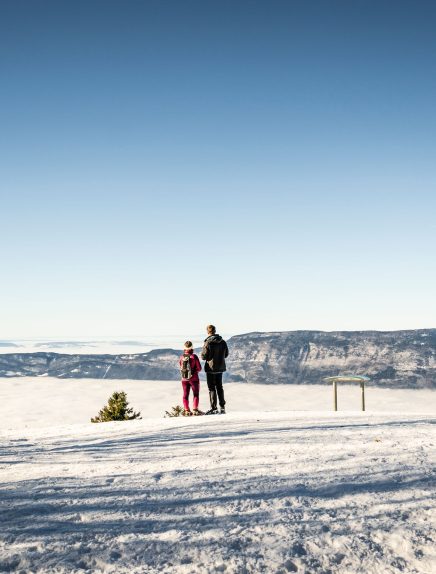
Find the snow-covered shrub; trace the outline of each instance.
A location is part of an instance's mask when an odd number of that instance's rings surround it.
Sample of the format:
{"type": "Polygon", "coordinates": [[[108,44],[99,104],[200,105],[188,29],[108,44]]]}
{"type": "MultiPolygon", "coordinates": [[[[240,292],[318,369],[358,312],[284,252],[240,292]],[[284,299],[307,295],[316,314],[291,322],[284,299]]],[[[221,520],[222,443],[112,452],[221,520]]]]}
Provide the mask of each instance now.
{"type": "Polygon", "coordinates": [[[91,422],[96,423],[114,421],[131,420],[141,418],[141,412],[134,412],[132,408],[128,407],[127,395],[124,391],[118,392],[116,390],[108,400],[108,404],[100,410],[98,416],[91,418],[91,422]]]}

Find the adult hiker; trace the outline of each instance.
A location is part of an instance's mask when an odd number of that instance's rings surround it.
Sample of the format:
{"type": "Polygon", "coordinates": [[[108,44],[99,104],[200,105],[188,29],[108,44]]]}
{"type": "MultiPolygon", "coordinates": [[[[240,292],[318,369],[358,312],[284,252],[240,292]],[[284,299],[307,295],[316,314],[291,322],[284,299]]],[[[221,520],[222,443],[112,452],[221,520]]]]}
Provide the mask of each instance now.
{"type": "Polygon", "coordinates": [[[184,416],[198,415],[203,414],[198,410],[199,402],[199,396],[200,386],[199,373],[202,368],[198,356],[194,353],[193,346],[191,341],[186,341],[184,345],[184,352],[179,361],[181,375],[182,379],[184,416]],[[189,395],[192,388],[193,394],[193,409],[191,412],[189,405],[189,395]]]}
{"type": "Polygon", "coordinates": [[[220,406],[220,413],[225,414],[225,403],[223,386],[222,381],[223,374],[226,370],[225,358],[227,358],[229,353],[227,344],[220,335],[216,334],[216,327],[208,324],[207,329],[208,336],[205,340],[201,354],[201,358],[206,361],[205,369],[210,400],[211,409],[204,414],[208,415],[213,414],[218,414],[217,405],[217,398],[220,406]]]}

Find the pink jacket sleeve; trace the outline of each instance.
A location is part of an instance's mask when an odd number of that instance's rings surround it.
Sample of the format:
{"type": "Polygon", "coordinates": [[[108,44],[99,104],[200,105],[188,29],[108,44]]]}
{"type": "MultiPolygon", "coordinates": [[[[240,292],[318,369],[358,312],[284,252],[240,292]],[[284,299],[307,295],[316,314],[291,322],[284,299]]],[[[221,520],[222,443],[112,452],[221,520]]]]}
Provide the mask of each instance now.
{"type": "Polygon", "coordinates": [[[202,369],[201,364],[197,355],[193,355],[195,362],[195,369],[198,374],[202,369]]]}

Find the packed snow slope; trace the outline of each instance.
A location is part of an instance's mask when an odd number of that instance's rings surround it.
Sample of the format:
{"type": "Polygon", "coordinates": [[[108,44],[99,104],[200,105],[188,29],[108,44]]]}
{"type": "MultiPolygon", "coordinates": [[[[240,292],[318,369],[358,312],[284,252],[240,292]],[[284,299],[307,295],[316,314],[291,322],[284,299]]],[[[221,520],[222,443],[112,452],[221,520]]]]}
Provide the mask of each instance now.
{"type": "Polygon", "coordinates": [[[1,453],[1,530],[0,571],[24,573],[230,573],[385,574],[398,572],[428,574],[436,571],[435,518],[435,471],[436,420],[429,415],[299,412],[253,412],[194,418],[162,419],[3,431],[1,453]]]}

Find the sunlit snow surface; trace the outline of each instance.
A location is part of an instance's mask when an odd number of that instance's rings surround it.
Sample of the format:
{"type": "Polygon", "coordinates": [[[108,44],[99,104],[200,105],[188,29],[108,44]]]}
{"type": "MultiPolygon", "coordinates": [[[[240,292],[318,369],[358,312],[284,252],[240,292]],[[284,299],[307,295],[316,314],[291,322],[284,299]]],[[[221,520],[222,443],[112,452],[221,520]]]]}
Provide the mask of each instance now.
{"type": "MultiPolygon", "coordinates": [[[[47,377],[18,378],[0,379],[0,429],[49,426],[63,424],[85,423],[98,413],[114,390],[126,390],[130,405],[136,410],[140,410],[144,418],[162,418],[165,411],[177,404],[182,404],[182,389],[179,381],[104,380],[90,379],[62,379],[47,377]]],[[[331,411],[333,404],[332,384],[318,385],[259,385],[244,383],[225,383],[226,400],[229,412],[276,411],[331,411]]],[[[378,412],[436,414],[436,390],[386,389],[367,387],[366,392],[366,408],[369,413],[378,412]]],[[[338,384],[338,404],[340,410],[359,411],[361,398],[359,385],[348,385],[338,384]]],[[[208,392],[203,372],[201,374],[200,397],[200,408],[208,410],[208,392]]]]}
{"type": "MultiPolygon", "coordinates": [[[[428,414],[435,405],[435,391],[395,391],[389,396],[376,389],[368,389],[368,413],[348,412],[331,413],[331,387],[264,387],[260,385],[226,385],[229,415],[177,419],[149,418],[150,413],[160,418],[162,409],[180,401],[177,383],[100,381],[87,390],[88,381],[23,379],[1,381],[1,498],[2,526],[1,530],[0,571],[20,572],[203,573],[344,573],[380,574],[401,572],[429,574],[436,571],[435,534],[435,466],[436,422],[432,415],[411,413],[426,403],[428,414]],[[92,416],[116,387],[127,391],[133,407],[145,410],[148,417],[141,421],[98,424],[64,424],[92,416]],[[17,411],[10,415],[5,395],[19,395],[32,426],[23,427],[17,411]],[[65,403],[76,414],[68,418],[65,403]]],[[[359,408],[358,388],[339,388],[339,408],[359,408]]]]}

